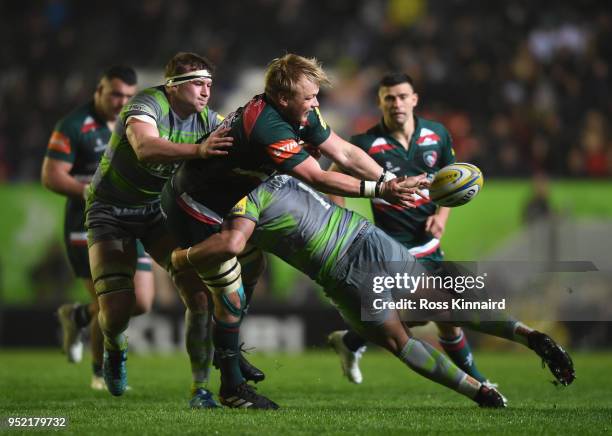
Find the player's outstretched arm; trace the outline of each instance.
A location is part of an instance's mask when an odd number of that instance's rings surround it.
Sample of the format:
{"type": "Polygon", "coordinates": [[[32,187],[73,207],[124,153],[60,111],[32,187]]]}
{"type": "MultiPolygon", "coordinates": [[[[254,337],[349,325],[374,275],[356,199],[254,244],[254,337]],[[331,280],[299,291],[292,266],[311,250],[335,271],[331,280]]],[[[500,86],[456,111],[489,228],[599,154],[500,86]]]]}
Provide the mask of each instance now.
{"type": "Polygon", "coordinates": [[[201,158],[205,158],[227,154],[227,148],[231,147],[234,138],[226,136],[229,130],[228,128],[220,128],[210,134],[208,138],[200,144],[183,144],[175,143],[159,137],[159,132],[156,126],[150,123],[137,119],[129,119],[126,131],[127,137],[139,161],[157,163],[171,162],[178,160],[201,158]]]}
{"type": "Polygon", "coordinates": [[[362,149],[344,140],[332,131],[328,139],[318,147],[322,154],[329,158],[341,167],[356,177],[363,180],[379,180],[384,171],[383,168],[362,149]]]}
{"type": "Polygon", "coordinates": [[[180,271],[185,269],[194,268],[199,271],[206,271],[240,254],[244,249],[248,240],[254,231],[255,223],[249,219],[237,217],[228,219],[224,223],[222,231],[211,236],[207,239],[187,249],[178,249],[174,250],[171,257],[171,261],[174,268],[180,271]]]}
{"type": "Polygon", "coordinates": [[[398,178],[385,182],[361,181],[351,176],[335,172],[322,170],[317,161],[309,157],[289,171],[292,175],[322,192],[350,197],[380,197],[391,203],[407,207],[415,207],[415,201],[412,194],[420,192],[416,186],[422,183],[421,176],[410,178],[398,178]]]}

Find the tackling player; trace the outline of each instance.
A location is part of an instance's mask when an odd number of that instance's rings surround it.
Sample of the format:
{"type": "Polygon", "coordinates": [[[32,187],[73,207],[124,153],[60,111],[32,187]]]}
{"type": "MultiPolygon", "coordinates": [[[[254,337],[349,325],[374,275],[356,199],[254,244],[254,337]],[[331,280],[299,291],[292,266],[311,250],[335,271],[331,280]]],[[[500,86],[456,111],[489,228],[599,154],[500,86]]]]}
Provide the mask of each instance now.
{"type": "MultiPolygon", "coordinates": [[[[320,86],[330,84],[327,76],[315,59],[309,59],[293,54],[288,54],[271,62],[265,74],[265,93],[256,96],[224,121],[234,142],[225,159],[187,160],[166,186],[162,195],[162,205],[170,228],[185,247],[196,244],[219,230],[223,218],[238,201],[275,171],[292,174],[320,190],[341,195],[384,198],[389,202],[412,207],[412,194],[418,189],[404,186],[401,179],[385,181],[386,172],[364,152],[336,135],[325,122],[320,112],[317,97],[320,86]],[[310,144],[334,161],[344,166],[350,166],[354,174],[365,181],[338,173],[323,171],[318,164],[300,145],[301,140],[310,144]]],[[[229,407],[278,408],[276,404],[253,390],[240,373],[237,360],[239,327],[250,296],[246,294],[241,280],[239,263],[233,258],[208,270],[198,270],[203,281],[212,291],[214,303],[213,339],[219,359],[222,378],[220,393],[221,402],[229,407]]]]}
{"type": "MultiPolygon", "coordinates": [[[[423,268],[405,247],[356,213],[337,206],[307,185],[289,176],[275,176],[257,188],[235,206],[224,223],[222,232],[188,249],[175,250],[172,257],[173,265],[179,270],[195,266],[198,270],[208,268],[217,262],[230,258],[241,252],[248,241],[276,255],[307,275],[322,286],[349,325],[370,340],[390,351],[416,372],[472,399],[483,407],[505,407],[505,399],[496,389],[481,383],[465,373],[427,343],[411,336],[395,310],[377,310],[362,303],[371,297],[370,275],[390,277],[400,273],[407,273],[412,276],[419,275],[423,268]],[[362,315],[364,310],[373,321],[364,321],[362,315]]],[[[475,313],[472,321],[461,322],[470,328],[526,345],[540,356],[560,383],[567,386],[575,379],[573,364],[568,354],[548,336],[507,317],[505,321],[479,322],[483,313],[475,313]]],[[[389,291],[385,290],[376,296],[386,301],[393,301],[389,291]]],[[[409,183],[420,184],[420,177],[411,177],[409,183]]]]}
{"type": "MultiPolygon", "coordinates": [[[[350,141],[365,151],[384,168],[399,176],[410,176],[427,173],[433,176],[440,168],[455,162],[452,140],[450,135],[442,124],[414,115],[414,109],[418,103],[418,95],[415,91],[412,78],[405,73],[389,73],[380,80],[378,90],[378,106],[382,113],[382,121],[364,133],[351,137],[350,141]]],[[[375,224],[407,248],[430,273],[438,274],[444,269],[443,256],[440,243],[450,212],[450,208],[437,206],[426,198],[417,199],[416,208],[403,208],[392,205],[379,198],[373,198],[371,202],[375,224]]],[[[437,322],[439,333],[439,343],[456,365],[480,382],[489,382],[478,370],[469,344],[461,328],[437,322]]],[[[352,383],[361,383],[362,376],[358,363],[365,349],[366,341],[351,330],[333,332],[328,339],[330,344],[339,355],[343,372],[352,383]]],[[[332,200],[344,207],[344,198],[333,195],[332,200]]]]}
{"type": "MultiPolygon", "coordinates": [[[[41,173],[41,181],[46,188],[66,197],[64,224],[64,240],[70,264],[75,274],[83,283],[93,301],[86,304],[62,304],[57,313],[63,329],[63,350],[70,362],[80,362],[82,358],[81,330],[90,325],[90,336],[93,372],[91,386],[95,390],[106,389],[102,374],[102,355],[103,351],[102,336],[97,320],[98,306],[89,266],[85,225],[85,192],[109,140],[121,108],[136,92],[137,75],[131,67],[113,66],[103,73],[92,100],[76,109],[57,123],[49,141],[41,173]]],[[[132,315],[145,314],[151,307],[154,295],[154,285],[150,259],[139,242],[137,242],[138,259],[134,281],[136,301],[132,315]]]]}

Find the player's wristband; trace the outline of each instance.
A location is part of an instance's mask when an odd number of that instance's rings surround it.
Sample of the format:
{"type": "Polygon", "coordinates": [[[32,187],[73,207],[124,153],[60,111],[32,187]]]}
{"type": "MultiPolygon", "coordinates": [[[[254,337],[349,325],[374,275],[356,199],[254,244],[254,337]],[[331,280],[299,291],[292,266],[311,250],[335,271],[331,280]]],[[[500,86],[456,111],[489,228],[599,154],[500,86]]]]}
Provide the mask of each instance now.
{"type": "Polygon", "coordinates": [[[376,192],[377,186],[380,182],[368,181],[361,181],[360,184],[360,195],[361,197],[372,198],[376,196],[376,192]]]}
{"type": "Polygon", "coordinates": [[[379,176],[378,182],[386,182],[391,180],[397,177],[395,174],[389,171],[385,170],[383,170],[383,172],[380,177],[379,176]]]}
{"type": "Polygon", "coordinates": [[[380,193],[383,182],[377,182],[375,186],[375,197],[379,197],[380,195],[380,193]]]}

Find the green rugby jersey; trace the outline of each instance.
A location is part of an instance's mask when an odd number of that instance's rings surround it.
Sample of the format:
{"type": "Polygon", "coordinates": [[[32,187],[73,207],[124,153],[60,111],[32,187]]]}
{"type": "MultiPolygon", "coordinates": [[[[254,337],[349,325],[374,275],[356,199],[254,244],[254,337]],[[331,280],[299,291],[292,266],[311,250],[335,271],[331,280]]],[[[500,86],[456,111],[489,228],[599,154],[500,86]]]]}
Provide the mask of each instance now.
{"type": "Polygon", "coordinates": [[[197,143],[217,128],[223,119],[220,115],[206,107],[201,113],[195,113],[182,120],[171,108],[163,86],[159,86],[146,89],[140,92],[127,103],[122,110],[119,121],[111,137],[109,146],[102,158],[93,180],[90,190],[93,198],[122,207],[138,207],[158,202],[161,191],[166,180],[171,177],[181,162],[151,163],[139,161],[126,136],[127,119],[132,116],[145,116],[151,118],[156,124],[160,137],[176,143],[197,143]]]}
{"type": "Polygon", "coordinates": [[[310,156],[299,143],[301,140],[317,147],[330,136],[331,130],[322,117],[318,109],[310,112],[304,126],[287,121],[264,95],[257,95],[245,105],[227,117],[223,124],[231,128],[229,135],[233,137],[234,141],[228,155],[211,159],[185,161],[173,178],[173,188],[176,194],[188,202],[194,201],[203,205],[209,218],[217,219],[227,214],[236,203],[276,171],[288,172],[310,156]]]}
{"type": "MultiPolygon", "coordinates": [[[[81,182],[90,183],[101,158],[106,149],[111,133],[106,122],[97,115],[93,100],[86,104],[77,108],[57,123],[49,140],[46,152],[46,157],[67,162],[73,164],[69,174],[81,182]]],[[[79,197],[67,197],[65,208],[65,228],[66,236],[72,245],[86,245],[86,235],[84,227],[84,217],[85,201],[79,197]]]]}
{"type": "Polygon", "coordinates": [[[70,174],[77,179],[88,183],[95,172],[101,157],[105,151],[111,134],[106,122],[95,113],[94,101],[90,102],[74,110],[56,124],[47,146],[46,157],[71,163],[73,165],[71,169],[70,174]]]}
{"type": "Polygon", "coordinates": [[[230,216],[247,218],[255,222],[256,226],[251,241],[263,250],[274,254],[306,274],[322,286],[326,286],[332,270],[348,249],[362,228],[368,225],[367,220],[356,213],[337,206],[326,197],[307,185],[290,176],[279,175],[270,178],[238,203],[230,212],[230,216]]]}
{"type": "MultiPolygon", "coordinates": [[[[434,174],[443,167],[454,162],[455,158],[451,136],[442,124],[415,116],[415,129],[407,151],[390,133],[382,121],[365,133],[351,137],[350,142],[363,149],[382,167],[398,176],[414,176],[423,173],[434,174]]],[[[436,251],[439,247],[439,241],[425,231],[425,224],[427,217],[435,213],[437,207],[434,203],[419,198],[416,208],[411,209],[393,205],[379,198],[374,198],[371,202],[375,224],[409,249],[415,257],[424,257],[436,251]]]]}

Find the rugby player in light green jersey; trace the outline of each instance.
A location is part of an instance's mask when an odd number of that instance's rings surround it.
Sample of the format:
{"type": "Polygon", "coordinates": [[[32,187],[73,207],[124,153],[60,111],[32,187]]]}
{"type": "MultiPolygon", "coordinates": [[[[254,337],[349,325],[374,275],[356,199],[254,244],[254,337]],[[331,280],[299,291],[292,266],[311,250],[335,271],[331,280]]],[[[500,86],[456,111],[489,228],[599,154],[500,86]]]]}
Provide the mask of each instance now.
{"type": "MultiPolygon", "coordinates": [[[[226,218],[222,231],[187,249],[176,250],[171,259],[177,269],[195,266],[199,269],[221,262],[241,252],[248,241],[284,260],[320,284],[350,326],[368,339],[385,348],[418,373],[472,399],[480,405],[487,407],[505,407],[505,398],[493,387],[488,386],[469,376],[426,342],[413,338],[395,310],[371,305],[373,293],[371,276],[393,277],[398,273],[418,276],[425,269],[406,248],[358,214],[338,206],[309,186],[289,176],[282,175],[270,178],[237,204],[226,218]]],[[[460,321],[470,328],[520,343],[534,350],[548,365],[550,370],[560,383],[567,385],[574,381],[574,370],[570,356],[548,336],[502,314],[499,321],[479,322],[483,313],[475,313],[472,320],[460,321]]],[[[392,303],[393,297],[389,289],[384,289],[375,297],[392,303]]]]}
{"type": "Polygon", "coordinates": [[[171,252],[178,244],[166,230],[160,209],[160,193],[165,182],[174,172],[181,161],[188,159],[201,159],[225,155],[233,140],[225,135],[226,130],[216,130],[223,118],[208,107],[213,77],[212,64],[206,59],[192,53],[178,53],[168,63],[165,70],[165,85],[149,88],[138,93],[123,109],[106,151],[90,185],[87,206],[87,219],[89,254],[92,276],[100,307],[99,321],[104,337],[104,377],[111,395],[122,395],[127,385],[127,342],[124,333],[134,306],[134,291],[133,280],[136,257],[136,238],[140,239],[148,252],[158,264],[168,269],[178,287],[186,308],[186,344],[191,363],[193,377],[191,407],[217,407],[206,387],[213,352],[210,340],[210,321],[207,291],[194,271],[176,274],[171,270],[169,262],[171,252]]]}

